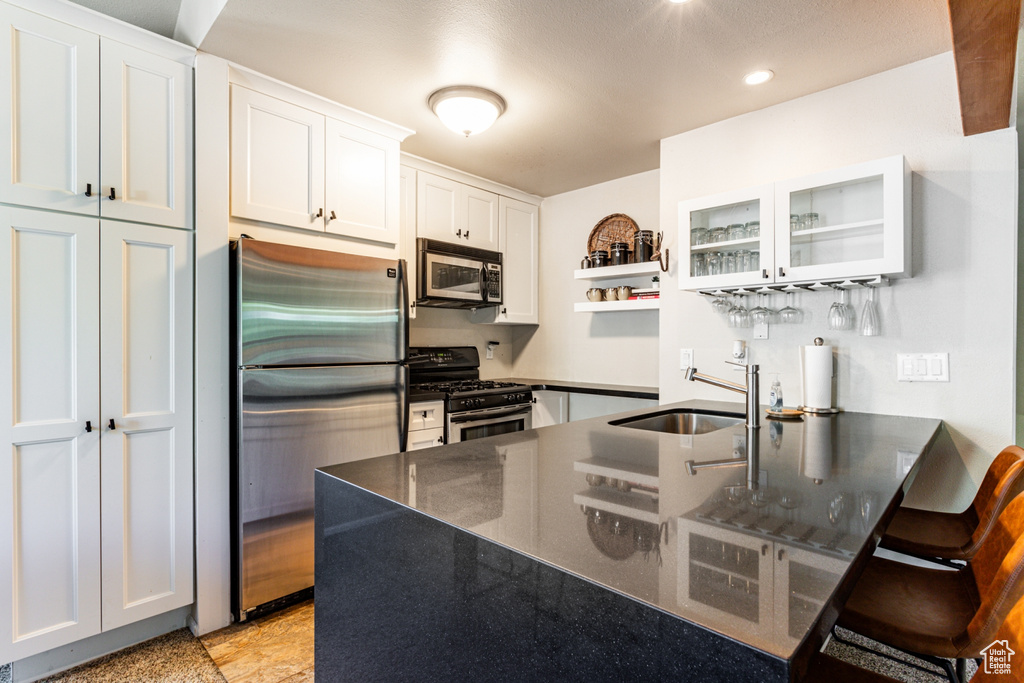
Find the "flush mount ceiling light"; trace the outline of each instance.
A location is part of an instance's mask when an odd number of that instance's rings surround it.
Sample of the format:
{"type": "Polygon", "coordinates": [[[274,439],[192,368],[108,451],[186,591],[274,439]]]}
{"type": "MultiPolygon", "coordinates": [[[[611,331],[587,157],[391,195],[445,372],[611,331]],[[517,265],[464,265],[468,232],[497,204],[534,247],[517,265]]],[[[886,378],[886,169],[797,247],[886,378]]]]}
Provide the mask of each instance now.
{"type": "Polygon", "coordinates": [[[489,128],[505,110],[506,106],[505,100],[498,94],[484,88],[472,86],[449,86],[436,91],[428,97],[428,104],[444,125],[453,131],[468,136],[479,133],[489,128]]]}
{"type": "Polygon", "coordinates": [[[759,70],[747,74],[743,79],[746,84],[751,85],[756,85],[764,83],[770,80],[775,76],[772,70],[759,70]]]}

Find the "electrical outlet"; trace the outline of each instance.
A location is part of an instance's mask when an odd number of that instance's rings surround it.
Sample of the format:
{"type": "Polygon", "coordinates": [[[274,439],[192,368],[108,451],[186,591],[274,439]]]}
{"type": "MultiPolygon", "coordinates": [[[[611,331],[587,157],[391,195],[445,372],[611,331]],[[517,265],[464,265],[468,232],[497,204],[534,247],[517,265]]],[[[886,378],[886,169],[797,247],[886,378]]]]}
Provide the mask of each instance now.
{"type": "Polygon", "coordinates": [[[680,368],[684,370],[688,368],[693,367],[693,349],[680,349],[680,368]]]}

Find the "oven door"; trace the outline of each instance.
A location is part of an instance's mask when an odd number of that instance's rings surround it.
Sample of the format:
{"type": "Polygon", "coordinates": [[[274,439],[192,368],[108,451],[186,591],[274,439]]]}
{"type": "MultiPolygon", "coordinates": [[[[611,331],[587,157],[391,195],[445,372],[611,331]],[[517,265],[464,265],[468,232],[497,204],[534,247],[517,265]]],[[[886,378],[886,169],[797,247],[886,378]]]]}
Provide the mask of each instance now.
{"type": "Polygon", "coordinates": [[[422,289],[421,296],[430,299],[440,299],[479,303],[487,302],[487,271],[483,262],[474,259],[451,255],[445,255],[423,251],[421,265],[422,269],[421,278],[422,289]]]}
{"type": "Polygon", "coordinates": [[[448,443],[453,443],[502,434],[527,430],[532,428],[532,404],[495,408],[451,414],[447,418],[448,443]]]}

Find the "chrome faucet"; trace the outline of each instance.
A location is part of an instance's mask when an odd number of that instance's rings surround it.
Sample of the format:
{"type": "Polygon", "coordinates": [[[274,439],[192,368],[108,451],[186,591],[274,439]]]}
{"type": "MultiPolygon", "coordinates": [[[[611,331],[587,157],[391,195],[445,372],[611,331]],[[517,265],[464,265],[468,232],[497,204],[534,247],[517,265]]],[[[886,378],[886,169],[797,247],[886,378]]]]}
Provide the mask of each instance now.
{"type": "Polygon", "coordinates": [[[691,381],[699,381],[714,386],[744,394],[746,398],[746,415],[745,424],[747,429],[759,429],[759,366],[725,361],[730,364],[746,368],[746,384],[742,385],[700,373],[692,366],[685,371],[685,379],[691,381]]]}

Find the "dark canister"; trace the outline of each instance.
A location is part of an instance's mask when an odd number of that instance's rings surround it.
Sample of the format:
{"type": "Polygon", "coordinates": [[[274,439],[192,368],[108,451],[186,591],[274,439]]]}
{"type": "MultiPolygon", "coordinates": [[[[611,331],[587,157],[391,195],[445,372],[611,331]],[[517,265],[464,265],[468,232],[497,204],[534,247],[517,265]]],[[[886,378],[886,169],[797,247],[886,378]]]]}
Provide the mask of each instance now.
{"type": "Polygon", "coordinates": [[[610,245],[610,259],[611,265],[622,265],[630,262],[630,257],[629,244],[625,242],[615,242],[610,245]]]}
{"type": "Polygon", "coordinates": [[[590,260],[593,267],[601,267],[609,265],[609,255],[607,250],[595,250],[590,253],[590,260]]]}
{"type": "Polygon", "coordinates": [[[649,230],[638,230],[634,236],[634,245],[633,249],[634,261],[638,263],[644,263],[652,260],[654,252],[654,240],[653,231],[649,230]]]}

